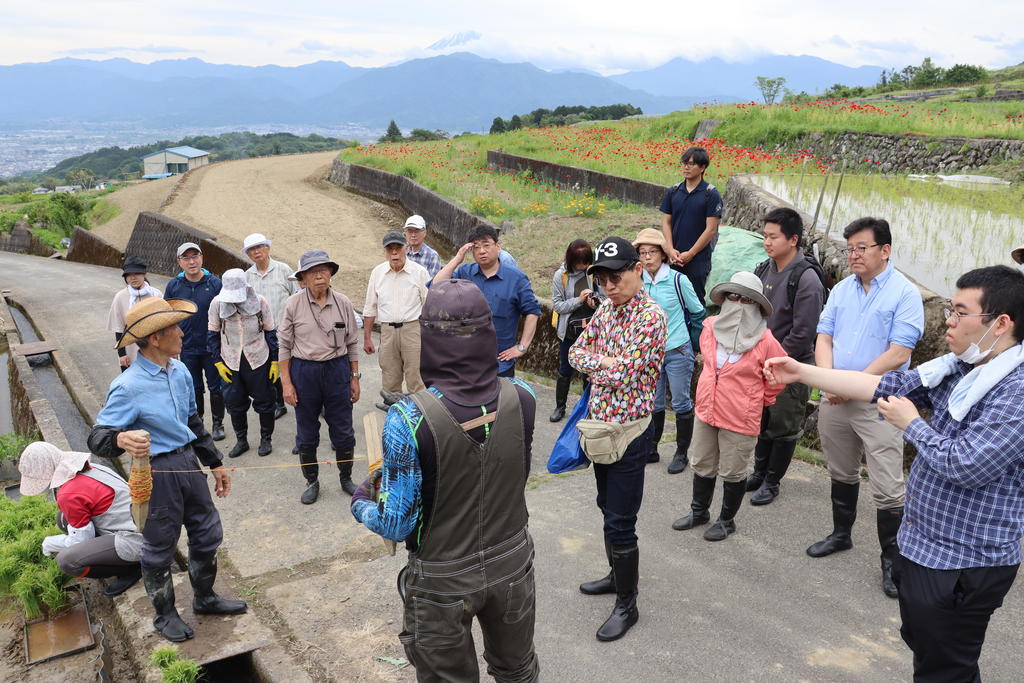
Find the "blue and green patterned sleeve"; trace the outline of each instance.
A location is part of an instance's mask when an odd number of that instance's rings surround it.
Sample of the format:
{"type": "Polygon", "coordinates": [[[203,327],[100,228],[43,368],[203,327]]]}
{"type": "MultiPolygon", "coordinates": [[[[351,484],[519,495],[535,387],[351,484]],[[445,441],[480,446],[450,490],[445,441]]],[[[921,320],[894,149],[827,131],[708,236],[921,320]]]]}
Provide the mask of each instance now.
{"type": "Polygon", "coordinates": [[[412,399],[406,398],[391,407],[385,419],[383,431],[383,455],[381,489],[378,504],[366,500],[358,501],[352,508],[353,516],[370,530],[386,538],[399,542],[403,541],[414,531],[419,518],[422,500],[422,473],[417,452],[416,431],[423,417],[412,399]]]}

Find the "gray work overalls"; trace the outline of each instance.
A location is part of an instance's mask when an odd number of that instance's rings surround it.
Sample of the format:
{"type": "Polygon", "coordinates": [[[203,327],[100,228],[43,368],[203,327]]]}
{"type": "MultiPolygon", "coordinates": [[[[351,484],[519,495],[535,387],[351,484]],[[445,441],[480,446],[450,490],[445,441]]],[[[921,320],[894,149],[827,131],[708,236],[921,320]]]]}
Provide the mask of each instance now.
{"type": "Polygon", "coordinates": [[[399,588],[405,604],[404,629],[399,637],[420,681],[477,681],[480,677],[471,629],[474,615],[478,619],[483,635],[488,673],[498,681],[525,682],[537,681],[539,666],[533,644],[535,609],[533,543],[527,529],[528,515],[525,502],[524,436],[518,394],[513,383],[501,379],[497,416],[483,445],[472,439],[436,397],[425,389],[413,395],[435,440],[436,484],[433,504],[418,549],[410,554],[408,563],[399,576],[399,588]]]}

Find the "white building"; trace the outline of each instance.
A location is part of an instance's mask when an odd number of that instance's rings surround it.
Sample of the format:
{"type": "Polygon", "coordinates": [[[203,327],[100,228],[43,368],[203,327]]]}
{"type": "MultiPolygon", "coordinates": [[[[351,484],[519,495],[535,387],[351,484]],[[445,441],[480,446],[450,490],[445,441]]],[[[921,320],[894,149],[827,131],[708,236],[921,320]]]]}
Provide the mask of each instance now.
{"type": "Polygon", "coordinates": [[[158,151],[143,157],[143,177],[148,179],[165,177],[185,172],[205,165],[209,163],[209,153],[189,146],[179,146],[158,151]]]}

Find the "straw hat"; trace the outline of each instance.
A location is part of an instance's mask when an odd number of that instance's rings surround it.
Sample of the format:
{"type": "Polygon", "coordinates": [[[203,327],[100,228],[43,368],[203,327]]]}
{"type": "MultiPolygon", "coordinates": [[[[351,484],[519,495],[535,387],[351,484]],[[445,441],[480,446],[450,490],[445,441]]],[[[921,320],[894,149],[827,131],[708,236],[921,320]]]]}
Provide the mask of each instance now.
{"type": "Polygon", "coordinates": [[[1024,246],[1011,250],[1011,256],[1013,260],[1019,264],[1024,264],[1024,246]]]}
{"type": "Polygon", "coordinates": [[[167,300],[157,297],[150,297],[141,301],[132,307],[125,316],[125,331],[116,348],[122,348],[156,332],[181,322],[197,312],[198,308],[194,302],[182,299],[171,299],[167,300]]]}
{"type": "Polygon", "coordinates": [[[658,246],[662,252],[666,261],[669,259],[667,245],[662,232],[653,228],[645,228],[638,232],[633,242],[633,246],[638,248],[642,244],[658,246]]]}
{"type": "Polygon", "coordinates": [[[23,496],[37,495],[49,489],[58,487],[74,478],[89,460],[91,454],[80,452],[65,452],[46,442],[33,442],[24,449],[19,460],[18,466],[21,473],[20,491],[23,496]]]}
{"type": "Polygon", "coordinates": [[[763,293],[763,284],[758,276],[752,273],[744,271],[739,271],[733,275],[730,281],[718,284],[710,291],[710,299],[716,305],[721,306],[727,293],[734,293],[756,301],[761,308],[763,313],[766,317],[772,316],[773,311],[772,305],[763,293]]]}

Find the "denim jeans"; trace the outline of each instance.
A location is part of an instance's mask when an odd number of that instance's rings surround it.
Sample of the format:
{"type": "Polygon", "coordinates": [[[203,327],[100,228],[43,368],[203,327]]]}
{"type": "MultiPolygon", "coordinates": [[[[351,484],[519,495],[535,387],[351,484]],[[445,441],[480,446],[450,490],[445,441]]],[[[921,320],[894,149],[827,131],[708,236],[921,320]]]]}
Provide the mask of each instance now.
{"type": "Polygon", "coordinates": [[[672,394],[672,410],[677,416],[694,410],[690,395],[691,389],[691,380],[694,364],[694,356],[690,344],[686,344],[680,347],[666,351],[662,369],[657,384],[654,407],[654,411],[664,411],[666,407],[665,401],[666,395],[666,378],[672,394]]]}

